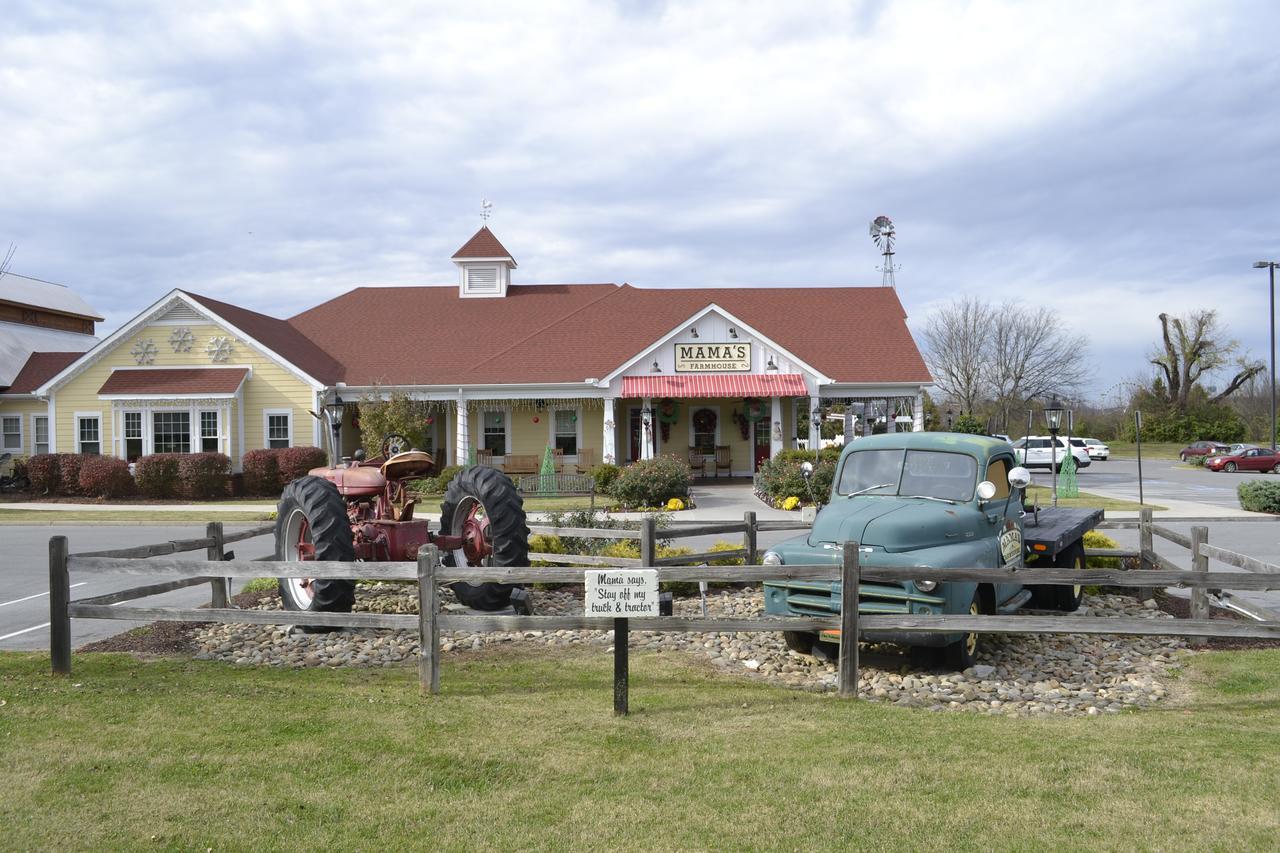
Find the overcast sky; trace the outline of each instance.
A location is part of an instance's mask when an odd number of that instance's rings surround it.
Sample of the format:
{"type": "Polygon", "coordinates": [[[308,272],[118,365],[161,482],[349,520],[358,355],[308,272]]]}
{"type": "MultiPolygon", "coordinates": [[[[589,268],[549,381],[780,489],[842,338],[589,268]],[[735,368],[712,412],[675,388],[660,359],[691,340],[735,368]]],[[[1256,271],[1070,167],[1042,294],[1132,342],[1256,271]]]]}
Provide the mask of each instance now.
{"type": "Polygon", "coordinates": [[[1267,275],[1250,264],[1280,254],[1280,3],[672,2],[355,3],[73,2],[8,0],[0,36],[0,245],[17,244],[13,271],[70,285],[107,316],[106,333],[176,286],[284,317],[357,285],[453,283],[457,275],[448,257],[478,228],[481,197],[495,203],[491,227],[520,263],[515,282],[628,282],[640,286],[878,285],[880,276],[867,222],[883,212],[898,226],[898,291],[917,329],[936,305],[962,294],[1054,305],[1064,325],[1088,336],[1094,397],[1136,372],[1158,334],[1157,313],[1215,306],[1256,357],[1267,357],[1267,275]]]}

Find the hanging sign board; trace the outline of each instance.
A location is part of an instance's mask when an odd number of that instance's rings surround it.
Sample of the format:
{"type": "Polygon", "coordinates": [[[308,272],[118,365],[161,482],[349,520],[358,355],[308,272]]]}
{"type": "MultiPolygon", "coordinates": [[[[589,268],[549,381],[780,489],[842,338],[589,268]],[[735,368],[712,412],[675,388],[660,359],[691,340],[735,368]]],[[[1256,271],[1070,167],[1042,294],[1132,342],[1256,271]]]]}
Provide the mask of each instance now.
{"type": "Polygon", "coordinates": [[[619,569],[615,570],[590,570],[585,572],[585,586],[584,615],[588,617],[629,618],[655,617],[659,615],[658,571],[653,569],[619,569]]]}
{"type": "Polygon", "coordinates": [[[751,371],[751,343],[676,343],[675,348],[675,372],[716,372],[751,371]]]}

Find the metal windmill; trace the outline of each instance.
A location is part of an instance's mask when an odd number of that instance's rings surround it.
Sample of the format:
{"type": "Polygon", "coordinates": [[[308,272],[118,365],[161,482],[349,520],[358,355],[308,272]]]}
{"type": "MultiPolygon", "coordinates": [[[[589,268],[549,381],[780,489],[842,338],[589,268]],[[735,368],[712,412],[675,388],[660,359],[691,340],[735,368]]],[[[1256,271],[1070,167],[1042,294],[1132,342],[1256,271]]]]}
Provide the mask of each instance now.
{"type": "Polygon", "coordinates": [[[882,286],[896,288],[895,271],[899,268],[893,262],[896,233],[895,227],[890,218],[882,214],[870,222],[870,235],[877,247],[881,249],[883,257],[883,262],[880,268],[882,272],[882,286]]]}

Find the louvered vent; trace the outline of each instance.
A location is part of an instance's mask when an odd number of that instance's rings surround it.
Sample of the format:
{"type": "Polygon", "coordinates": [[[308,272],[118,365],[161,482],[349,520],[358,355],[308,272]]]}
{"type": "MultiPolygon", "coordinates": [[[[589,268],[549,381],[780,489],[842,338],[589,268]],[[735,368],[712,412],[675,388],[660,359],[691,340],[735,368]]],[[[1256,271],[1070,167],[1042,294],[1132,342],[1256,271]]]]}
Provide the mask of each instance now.
{"type": "Polygon", "coordinates": [[[205,317],[189,306],[183,303],[177,303],[154,322],[165,323],[200,323],[205,321],[205,317]]]}
{"type": "Polygon", "coordinates": [[[498,271],[496,267],[472,267],[467,270],[467,283],[466,292],[472,294],[495,294],[499,292],[498,271]]]}

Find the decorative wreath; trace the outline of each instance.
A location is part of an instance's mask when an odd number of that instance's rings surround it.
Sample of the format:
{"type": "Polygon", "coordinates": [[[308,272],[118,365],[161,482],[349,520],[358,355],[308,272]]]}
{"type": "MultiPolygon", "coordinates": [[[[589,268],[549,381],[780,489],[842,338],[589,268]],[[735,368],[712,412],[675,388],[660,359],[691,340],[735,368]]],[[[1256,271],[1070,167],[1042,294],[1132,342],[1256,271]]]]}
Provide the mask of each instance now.
{"type": "Polygon", "coordinates": [[[717,420],[717,415],[713,410],[704,408],[696,411],[693,415],[692,422],[695,433],[710,433],[715,431],[717,420]]]}
{"type": "Polygon", "coordinates": [[[661,423],[666,424],[673,424],[678,420],[679,412],[679,402],[672,398],[664,398],[659,402],[658,413],[658,418],[661,423]]]}
{"type": "Polygon", "coordinates": [[[767,417],[766,407],[763,399],[751,397],[744,399],[745,417],[750,421],[754,423],[767,417]]]}

